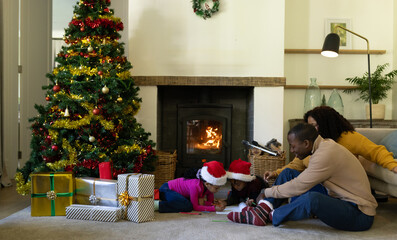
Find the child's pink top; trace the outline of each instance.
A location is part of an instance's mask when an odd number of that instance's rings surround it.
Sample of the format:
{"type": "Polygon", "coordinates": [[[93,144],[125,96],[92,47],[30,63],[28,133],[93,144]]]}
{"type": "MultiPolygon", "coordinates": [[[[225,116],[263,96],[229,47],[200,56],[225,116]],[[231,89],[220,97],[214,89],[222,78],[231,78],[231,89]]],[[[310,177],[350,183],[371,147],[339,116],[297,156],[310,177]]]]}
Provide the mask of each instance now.
{"type": "Polygon", "coordinates": [[[209,211],[213,212],[216,211],[215,206],[213,206],[214,198],[214,194],[205,188],[201,180],[197,179],[190,179],[178,178],[168,182],[169,189],[179,193],[191,201],[194,211],[209,211]],[[205,206],[199,205],[198,198],[204,198],[204,196],[207,196],[207,201],[205,202],[205,206]]]}

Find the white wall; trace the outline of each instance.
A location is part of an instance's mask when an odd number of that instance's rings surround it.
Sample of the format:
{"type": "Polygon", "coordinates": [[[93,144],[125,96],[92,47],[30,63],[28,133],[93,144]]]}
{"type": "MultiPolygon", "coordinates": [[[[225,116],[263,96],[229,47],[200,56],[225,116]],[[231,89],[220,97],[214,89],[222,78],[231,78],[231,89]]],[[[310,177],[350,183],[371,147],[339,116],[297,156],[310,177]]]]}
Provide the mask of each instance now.
{"type": "Polygon", "coordinates": [[[75,6],[77,1],[75,0],[52,0],[53,7],[52,10],[52,37],[55,38],[61,38],[63,37],[65,32],[64,29],[68,27],[68,23],[72,20],[74,7],[75,6]]]}
{"type": "MultiPolygon", "coordinates": [[[[154,0],[130,0],[129,5],[129,56],[133,66],[132,74],[138,76],[154,75],[171,76],[241,76],[284,77],[284,0],[250,0],[249,4],[242,0],[235,0],[221,1],[218,13],[206,20],[199,17],[194,14],[191,1],[170,0],[166,1],[154,0]]],[[[283,130],[281,126],[283,117],[282,107],[283,97],[283,88],[257,88],[255,92],[255,113],[259,118],[254,121],[254,131],[255,139],[261,143],[265,143],[274,137],[281,141],[283,134],[283,130]],[[274,122],[280,123],[280,127],[274,127],[274,122]]],[[[156,108],[144,107],[147,105],[156,106],[157,100],[156,91],[151,87],[141,87],[140,95],[143,99],[143,104],[137,118],[146,130],[152,133],[152,140],[156,130],[156,108]]]]}
{"type": "MultiPolygon", "coordinates": [[[[285,48],[310,49],[321,49],[325,35],[325,19],[330,18],[346,18],[351,19],[351,30],[367,38],[370,44],[370,49],[387,50],[385,55],[371,55],[371,73],[375,70],[377,65],[388,63],[396,69],[396,64],[393,60],[395,41],[393,47],[393,32],[395,28],[392,23],[396,21],[393,9],[393,0],[382,0],[378,1],[368,0],[324,0],[320,1],[310,0],[286,0],[285,48]]],[[[318,54],[285,54],[285,74],[287,81],[287,85],[308,85],[310,77],[316,77],[319,85],[350,85],[344,78],[357,76],[361,76],[368,71],[367,55],[351,55],[341,54],[336,58],[326,58],[318,54]]],[[[303,117],[304,90],[289,90],[285,90],[284,116],[284,125],[285,131],[289,130],[288,119],[299,118],[303,117]]],[[[344,105],[344,116],[349,119],[365,119],[365,113],[364,102],[355,100],[358,94],[347,95],[340,91],[344,105]]],[[[352,35],[352,49],[366,49],[366,42],[360,38],[352,35]]],[[[392,94],[390,93],[389,98],[381,103],[386,104],[386,119],[392,119],[392,94]]],[[[328,101],[331,90],[322,91],[328,101]]],[[[393,69],[389,67],[385,72],[393,69]]]]}
{"type": "Polygon", "coordinates": [[[219,11],[211,18],[204,20],[194,14],[191,1],[170,0],[166,1],[154,0],[130,0],[129,5],[129,20],[130,54],[134,68],[133,75],[183,75],[192,76],[196,75],[215,76],[283,76],[284,22],[284,1],[276,0],[251,0],[249,4],[241,0],[220,1],[219,11]]]}
{"type": "MultiPolygon", "coordinates": [[[[394,41],[393,47],[394,51],[393,52],[393,69],[397,69],[397,0],[394,0],[393,5],[393,9],[394,15],[393,13],[394,18],[393,23],[394,24],[393,29],[393,43],[394,41]]],[[[393,119],[397,119],[397,84],[395,84],[392,91],[393,91],[393,93],[392,102],[394,103],[393,108],[392,120],[393,119]]]]}

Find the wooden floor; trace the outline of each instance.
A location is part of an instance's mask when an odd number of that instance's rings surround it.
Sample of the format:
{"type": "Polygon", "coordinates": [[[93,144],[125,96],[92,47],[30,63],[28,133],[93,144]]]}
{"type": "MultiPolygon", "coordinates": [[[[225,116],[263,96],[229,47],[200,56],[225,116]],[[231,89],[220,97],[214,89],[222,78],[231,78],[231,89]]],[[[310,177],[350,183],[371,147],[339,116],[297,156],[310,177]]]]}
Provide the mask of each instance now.
{"type": "Polygon", "coordinates": [[[30,195],[24,196],[19,195],[16,191],[16,186],[15,182],[12,182],[13,185],[10,187],[1,187],[0,192],[0,219],[2,219],[29,206],[30,206],[30,195]]]}

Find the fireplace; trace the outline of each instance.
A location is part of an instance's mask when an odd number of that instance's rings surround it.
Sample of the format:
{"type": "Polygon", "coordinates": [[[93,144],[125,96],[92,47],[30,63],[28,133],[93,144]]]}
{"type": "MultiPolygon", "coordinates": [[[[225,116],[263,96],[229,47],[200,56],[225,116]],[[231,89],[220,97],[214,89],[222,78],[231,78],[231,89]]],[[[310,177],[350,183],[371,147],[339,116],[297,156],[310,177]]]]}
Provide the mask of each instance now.
{"type": "Polygon", "coordinates": [[[176,177],[180,177],[188,168],[201,167],[204,161],[210,161],[215,160],[223,163],[226,169],[233,160],[240,158],[245,159],[247,154],[244,147],[240,142],[245,139],[252,139],[253,130],[253,106],[252,102],[253,94],[253,87],[188,86],[158,86],[157,141],[157,149],[167,151],[172,151],[177,149],[178,160],[177,164],[176,177]]]}
{"type": "MultiPolygon", "coordinates": [[[[136,117],[143,127],[152,134],[150,138],[157,143],[155,149],[174,152],[178,147],[178,104],[194,104],[198,103],[227,104],[232,104],[231,139],[230,146],[231,156],[226,161],[225,168],[228,168],[231,161],[239,158],[246,159],[246,148],[240,143],[244,139],[250,141],[254,140],[263,144],[273,138],[281,140],[284,136],[283,131],[283,112],[285,77],[207,76],[170,76],[134,76],[135,84],[140,87],[139,95],[142,99],[141,108],[136,117]]],[[[184,171],[182,155],[178,153],[177,173],[175,177],[180,177],[184,171]]]]}
{"type": "Polygon", "coordinates": [[[231,137],[232,115],[233,106],[230,104],[220,104],[199,103],[195,104],[178,104],[178,152],[182,161],[180,165],[182,168],[197,167],[197,168],[201,167],[203,162],[215,160],[227,165],[231,155],[231,137]]]}

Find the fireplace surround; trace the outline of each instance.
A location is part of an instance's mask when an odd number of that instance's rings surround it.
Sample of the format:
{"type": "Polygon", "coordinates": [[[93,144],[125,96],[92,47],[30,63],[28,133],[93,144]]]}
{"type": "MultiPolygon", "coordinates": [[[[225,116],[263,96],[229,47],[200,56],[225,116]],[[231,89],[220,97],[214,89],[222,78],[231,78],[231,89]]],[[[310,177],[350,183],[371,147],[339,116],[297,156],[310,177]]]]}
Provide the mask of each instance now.
{"type": "MultiPolygon", "coordinates": [[[[198,103],[233,104],[232,117],[233,115],[232,125],[231,156],[225,166],[226,170],[230,161],[246,155],[241,140],[245,139],[249,141],[255,140],[263,144],[273,138],[283,139],[283,110],[284,88],[286,81],[285,77],[249,77],[239,76],[235,77],[227,76],[134,76],[135,84],[140,87],[139,95],[142,99],[141,108],[136,117],[146,130],[151,133],[151,139],[156,142],[156,150],[174,151],[178,146],[177,133],[177,108],[178,104],[194,104],[198,103]],[[192,88],[197,90],[201,88],[210,91],[204,91],[205,94],[190,92],[192,88]],[[231,103],[229,100],[238,96],[242,98],[231,103]],[[243,119],[239,120],[236,116],[243,119]]],[[[181,163],[178,162],[177,178],[182,172],[181,163]]]]}

